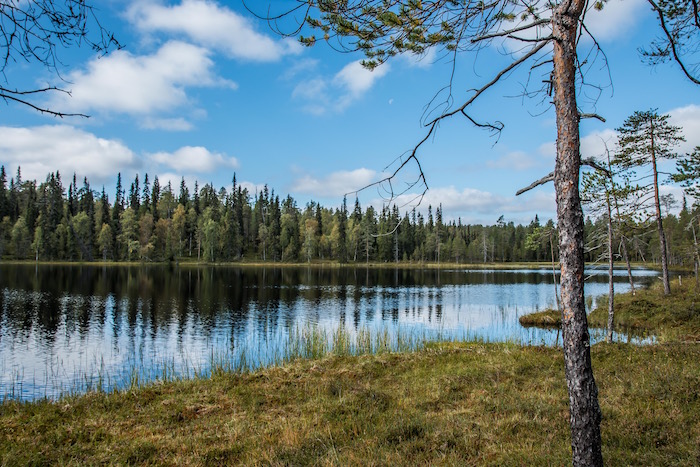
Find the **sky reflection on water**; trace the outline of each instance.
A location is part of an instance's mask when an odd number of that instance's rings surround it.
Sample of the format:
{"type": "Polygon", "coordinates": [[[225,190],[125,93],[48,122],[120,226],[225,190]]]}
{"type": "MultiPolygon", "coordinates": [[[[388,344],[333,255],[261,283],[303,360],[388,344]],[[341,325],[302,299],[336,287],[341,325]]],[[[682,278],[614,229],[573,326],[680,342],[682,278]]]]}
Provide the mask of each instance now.
{"type": "MultiPolygon", "coordinates": [[[[314,326],[333,332],[342,324],[351,335],[362,329],[431,336],[554,345],[558,337],[557,331],[521,327],[518,316],[556,305],[551,270],[427,270],[343,268],[170,268],[163,266],[123,267],[0,265],[0,395],[24,399],[55,396],[66,391],[82,391],[88,386],[123,387],[137,375],[141,381],[162,377],[164,372],[189,375],[205,372],[212,358],[238,359],[243,350],[250,365],[263,365],[275,359],[291,330],[314,326]]],[[[591,270],[585,294],[592,299],[607,292],[607,272],[591,270]]],[[[615,271],[616,292],[629,290],[625,271],[615,271]]],[[[655,271],[635,270],[635,275],[640,283],[654,279],[655,271]]],[[[591,333],[594,340],[603,339],[603,331],[591,333]]]]}

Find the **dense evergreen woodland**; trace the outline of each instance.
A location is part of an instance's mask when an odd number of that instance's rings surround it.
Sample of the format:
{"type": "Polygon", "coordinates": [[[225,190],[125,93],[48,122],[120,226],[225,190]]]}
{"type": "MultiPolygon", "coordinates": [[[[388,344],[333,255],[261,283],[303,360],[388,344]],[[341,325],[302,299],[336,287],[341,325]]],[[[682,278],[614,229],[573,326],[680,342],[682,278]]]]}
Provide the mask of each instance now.
{"type": "MultiPolygon", "coordinates": [[[[463,225],[460,220],[445,222],[441,207],[427,207],[427,217],[416,211],[400,213],[396,207],[377,210],[371,206],[363,208],[356,199],[353,205],[330,209],[312,201],[301,208],[290,195],[282,199],[266,187],[260,193],[250,193],[233,179],[233,190],[205,185],[190,193],[183,180],[177,191],[169,184],[161,188],[157,177],[136,177],[125,191],[120,174],[116,181],[116,199],[111,201],[102,187],[101,192],[93,190],[86,178],[78,185],[75,174],[66,189],[58,172],[49,174],[43,183],[21,179],[21,168],[9,182],[3,166],[0,171],[0,253],[3,259],[24,259],[76,261],[112,260],[117,261],[167,261],[188,259],[211,262],[244,261],[277,262],[309,262],[329,260],[344,263],[387,262],[435,262],[472,263],[546,261],[557,260],[557,230],[551,220],[542,226],[536,216],[527,226],[499,221],[494,225],[463,225]]],[[[670,262],[674,265],[692,265],[695,257],[694,237],[697,227],[685,202],[679,216],[666,214],[664,218],[670,262]]],[[[653,221],[625,225],[627,245],[631,261],[658,262],[659,240],[653,221]]],[[[606,256],[604,241],[598,241],[606,231],[606,217],[587,217],[587,260],[596,261],[606,256]]],[[[623,240],[619,237],[616,241],[617,250],[623,240]]]]}

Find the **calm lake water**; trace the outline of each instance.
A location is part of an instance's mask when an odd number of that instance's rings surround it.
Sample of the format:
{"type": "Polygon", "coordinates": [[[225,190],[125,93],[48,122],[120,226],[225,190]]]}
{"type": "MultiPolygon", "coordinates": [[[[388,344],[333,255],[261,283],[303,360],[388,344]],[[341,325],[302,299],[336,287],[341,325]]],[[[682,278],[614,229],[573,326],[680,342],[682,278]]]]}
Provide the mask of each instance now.
{"type": "MultiPolygon", "coordinates": [[[[556,305],[551,270],[417,270],[413,269],[180,267],[154,266],[135,267],[0,265],[0,397],[27,399],[56,396],[65,391],[80,391],[100,384],[105,388],[126,386],[137,376],[141,382],[157,378],[165,372],[189,375],[205,371],[215,355],[234,358],[244,350],[252,366],[268,364],[292,330],[312,326],[335,331],[342,324],[351,334],[363,329],[409,334],[555,345],[558,332],[521,327],[518,316],[556,305]]],[[[607,270],[590,270],[585,290],[590,301],[607,292],[607,270]]],[[[629,289],[625,271],[616,271],[616,292],[629,289]]],[[[636,269],[635,276],[638,283],[650,282],[657,272],[636,269]]],[[[603,333],[592,333],[593,340],[600,340],[603,333]]]]}

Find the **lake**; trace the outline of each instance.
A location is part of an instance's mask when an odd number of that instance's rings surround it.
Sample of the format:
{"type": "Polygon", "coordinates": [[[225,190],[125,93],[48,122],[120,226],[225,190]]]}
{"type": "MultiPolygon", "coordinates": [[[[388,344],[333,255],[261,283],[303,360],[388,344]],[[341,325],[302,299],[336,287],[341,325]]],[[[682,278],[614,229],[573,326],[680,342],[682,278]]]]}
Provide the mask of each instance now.
{"type": "MultiPolygon", "coordinates": [[[[248,365],[253,367],[272,363],[292,331],[311,327],[332,331],[342,326],[351,334],[367,330],[392,336],[402,333],[426,338],[473,339],[555,345],[559,337],[557,331],[521,327],[518,316],[557,305],[551,269],[494,270],[445,270],[296,267],[234,267],[102,266],[0,265],[0,275],[0,396],[28,400],[99,387],[109,389],[168,376],[204,374],[213,358],[240,359],[243,352],[248,365]]],[[[585,289],[589,305],[607,291],[607,270],[589,269],[585,289]]],[[[629,290],[625,271],[615,270],[616,292],[629,290]]],[[[639,269],[633,272],[638,283],[651,281],[658,273],[639,269]]],[[[603,331],[591,333],[593,341],[603,339],[603,331]]]]}

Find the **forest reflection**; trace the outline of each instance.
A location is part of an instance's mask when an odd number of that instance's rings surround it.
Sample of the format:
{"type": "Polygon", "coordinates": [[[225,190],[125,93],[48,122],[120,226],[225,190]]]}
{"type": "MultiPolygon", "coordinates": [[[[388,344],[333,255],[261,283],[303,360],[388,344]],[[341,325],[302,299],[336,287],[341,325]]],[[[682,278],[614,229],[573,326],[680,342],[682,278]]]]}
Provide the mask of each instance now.
{"type": "MultiPolygon", "coordinates": [[[[356,332],[361,328],[431,330],[458,337],[467,336],[495,340],[553,343],[553,332],[521,328],[518,315],[555,305],[551,270],[464,270],[291,267],[209,267],[46,265],[0,265],[0,364],[3,376],[0,386],[31,377],[34,387],[53,393],[48,374],[79,372],[105,371],[114,374],[127,373],[133,365],[173,359],[175,367],[202,364],[212,352],[230,352],[242,343],[259,350],[256,358],[263,365],[274,343],[294,329],[310,326],[335,330],[339,325],[356,332]]],[[[590,294],[603,294],[607,287],[607,276],[593,273],[586,286],[590,294]]],[[[620,290],[625,288],[626,277],[620,273],[616,278],[620,290]]],[[[636,271],[642,279],[655,273],[636,271]]]]}

